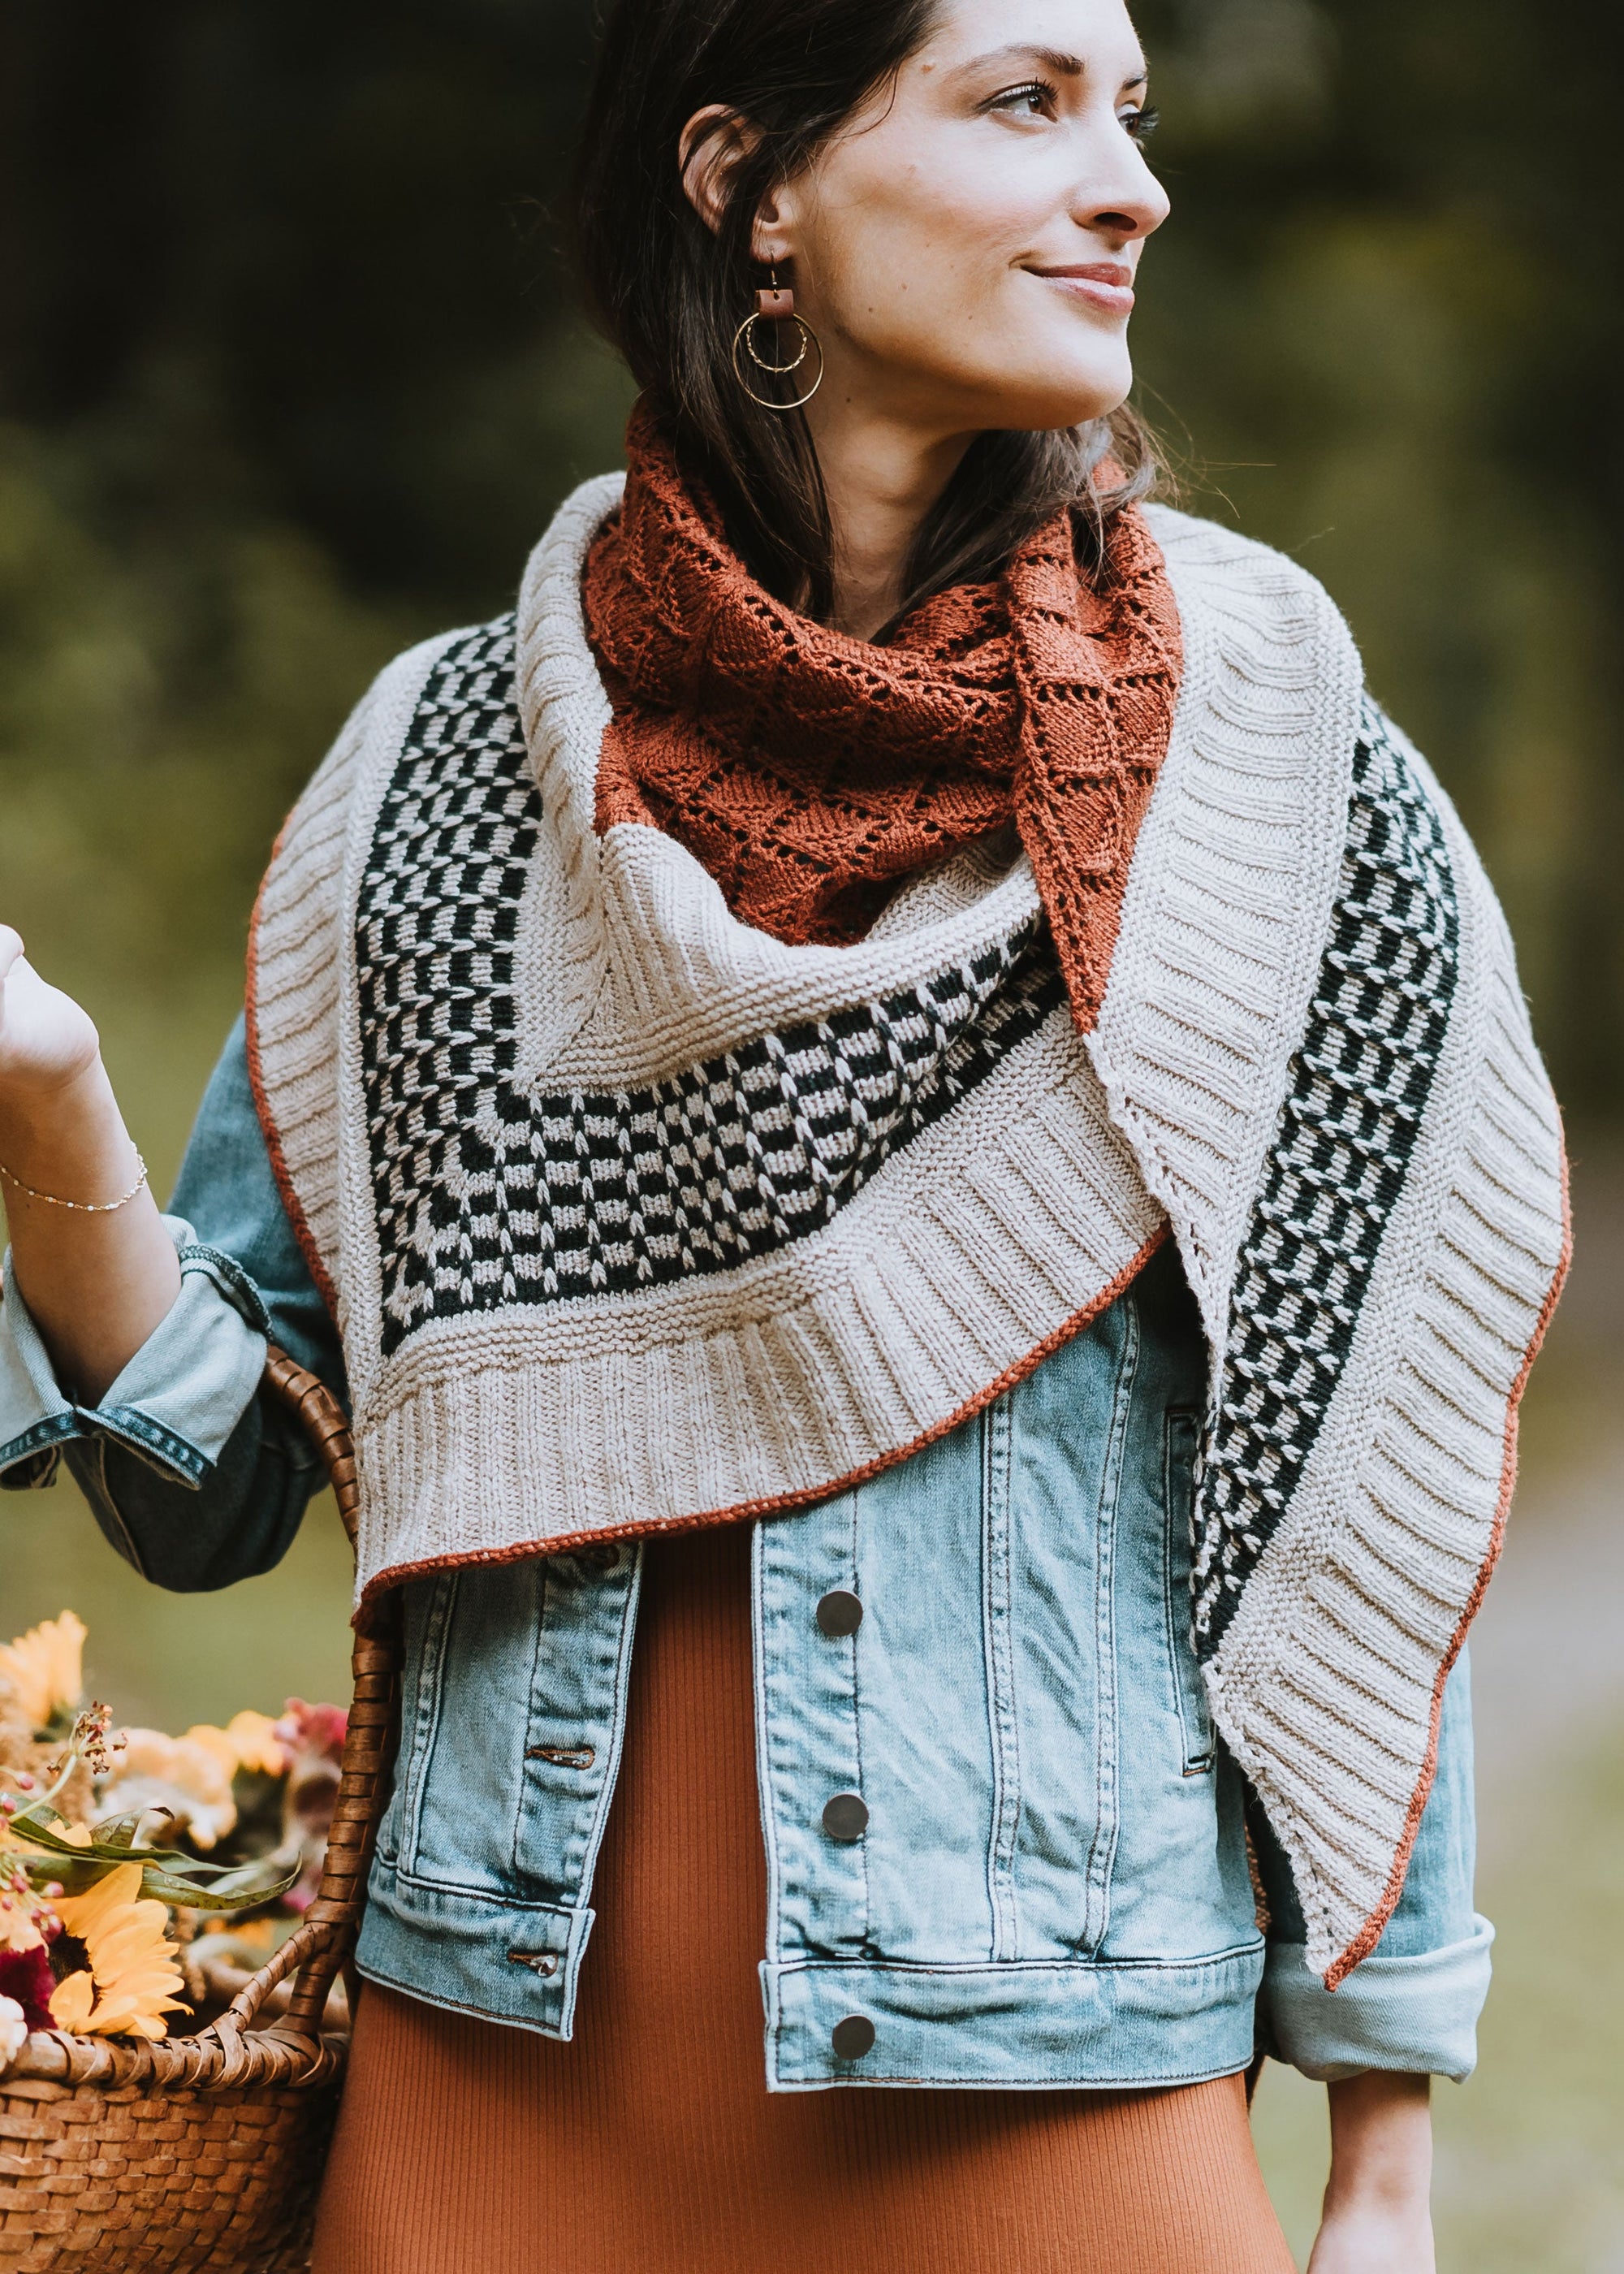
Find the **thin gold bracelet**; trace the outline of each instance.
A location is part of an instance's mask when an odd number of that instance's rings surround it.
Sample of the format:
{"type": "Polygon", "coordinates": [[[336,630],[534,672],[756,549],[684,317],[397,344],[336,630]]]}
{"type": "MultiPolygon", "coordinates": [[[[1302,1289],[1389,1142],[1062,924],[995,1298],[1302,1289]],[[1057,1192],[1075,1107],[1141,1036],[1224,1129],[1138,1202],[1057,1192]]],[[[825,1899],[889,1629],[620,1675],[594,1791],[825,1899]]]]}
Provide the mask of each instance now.
{"type": "Polygon", "coordinates": [[[148,1181],[147,1166],[139,1148],[133,1148],[139,1172],[134,1183],[120,1199],[106,1203],[86,1203],[67,1199],[41,1191],[26,1183],[0,1163],[0,1178],[33,1200],[76,1212],[99,1214],[117,1212],[132,1201],[148,1181]]]}

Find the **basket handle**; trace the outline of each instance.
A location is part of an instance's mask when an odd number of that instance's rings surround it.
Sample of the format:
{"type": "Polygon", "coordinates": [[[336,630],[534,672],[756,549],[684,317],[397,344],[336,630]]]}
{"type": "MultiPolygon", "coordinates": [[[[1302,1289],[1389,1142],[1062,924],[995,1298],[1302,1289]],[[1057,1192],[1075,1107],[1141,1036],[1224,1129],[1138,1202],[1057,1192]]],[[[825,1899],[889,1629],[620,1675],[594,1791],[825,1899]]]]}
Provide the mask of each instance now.
{"type": "MultiPolygon", "coordinates": [[[[342,1758],[341,1773],[319,1892],[300,1925],[245,1986],[215,2029],[233,2035],[252,2028],[267,1996],[296,1968],[298,1974],[282,2029],[316,2040],[333,1978],[350,1959],[364,1906],[366,1880],[387,1782],[392,1722],[402,1655],[397,1618],[386,1616],[372,1632],[356,1637],[352,1653],[353,1692],[342,1758]]],[[[358,1494],[353,1442],[343,1409],[319,1379],[274,1344],[268,1349],[266,1385],[298,1416],[323,1459],[352,1550],[357,1540],[358,1494]]]]}

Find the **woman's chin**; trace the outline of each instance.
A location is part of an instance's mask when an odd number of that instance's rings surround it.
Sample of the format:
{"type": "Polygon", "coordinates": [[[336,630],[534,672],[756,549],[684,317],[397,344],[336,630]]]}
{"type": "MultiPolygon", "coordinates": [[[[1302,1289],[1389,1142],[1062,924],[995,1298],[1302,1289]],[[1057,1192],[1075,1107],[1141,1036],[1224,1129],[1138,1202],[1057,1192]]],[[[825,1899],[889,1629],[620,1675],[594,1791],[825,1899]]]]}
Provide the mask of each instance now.
{"type": "Polygon", "coordinates": [[[1132,385],[1132,366],[1126,351],[1113,345],[1111,353],[1079,358],[1074,339],[1058,347],[1052,342],[1037,342],[1026,355],[1008,360],[987,390],[989,404],[997,403],[998,415],[986,422],[1001,429],[1033,432],[1058,430],[1086,424],[1109,415],[1125,401],[1132,385]]]}

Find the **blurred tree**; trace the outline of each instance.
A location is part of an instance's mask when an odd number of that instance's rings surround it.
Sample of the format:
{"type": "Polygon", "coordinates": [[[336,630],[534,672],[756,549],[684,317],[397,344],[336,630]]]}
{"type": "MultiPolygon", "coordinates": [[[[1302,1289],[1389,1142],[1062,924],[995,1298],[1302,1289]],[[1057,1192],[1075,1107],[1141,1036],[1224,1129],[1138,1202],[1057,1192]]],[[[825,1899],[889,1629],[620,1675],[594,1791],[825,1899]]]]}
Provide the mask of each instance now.
{"type": "MultiPolygon", "coordinates": [[[[156,12],[94,0],[0,0],[0,892],[81,984],[154,986],[233,956],[270,832],[344,707],[387,648],[440,623],[499,606],[556,497],[616,456],[626,383],[580,324],[559,252],[559,207],[590,57],[590,0],[169,1],[156,12]]],[[[1355,620],[1377,685],[1459,795],[1507,900],[1559,1082],[1583,1107],[1617,1110],[1624,1085],[1624,931],[1617,883],[1623,702],[1611,629],[1624,591],[1624,451],[1620,440],[1621,190],[1612,151],[1624,22],[1590,0],[1553,19],[1530,0],[1145,0],[1176,218],[1152,252],[1138,335],[1149,410],[1178,446],[1189,499],[1289,548],[1321,573],[1355,620]]]]}

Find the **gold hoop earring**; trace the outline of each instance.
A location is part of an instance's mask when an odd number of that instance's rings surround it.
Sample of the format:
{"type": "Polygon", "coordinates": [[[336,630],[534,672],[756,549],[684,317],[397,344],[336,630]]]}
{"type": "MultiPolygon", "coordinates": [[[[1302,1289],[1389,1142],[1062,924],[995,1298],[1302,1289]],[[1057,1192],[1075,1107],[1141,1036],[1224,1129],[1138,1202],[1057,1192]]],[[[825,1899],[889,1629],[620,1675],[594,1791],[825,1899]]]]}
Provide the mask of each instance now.
{"type": "Polygon", "coordinates": [[[734,373],[745,393],[759,406],[780,414],[803,408],[819,390],[825,373],[822,343],[808,321],[795,312],[793,290],[778,285],[776,266],[771,268],[772,286],[757,291],[757,309],[743,321],[734,336],[732,351],[734,373]],[[760,394],[751,385],[741,360],[741,349],[759,371],[781,377],[798,372],[812,350],[816,352],[816,372],[810,386],[793,401],[782,402],[760,394]],[[795,325],[800,338],[797,351],[788,362],[774,362],[760,353],[756,338],[756,326],[763,322],[795,325]]]}

